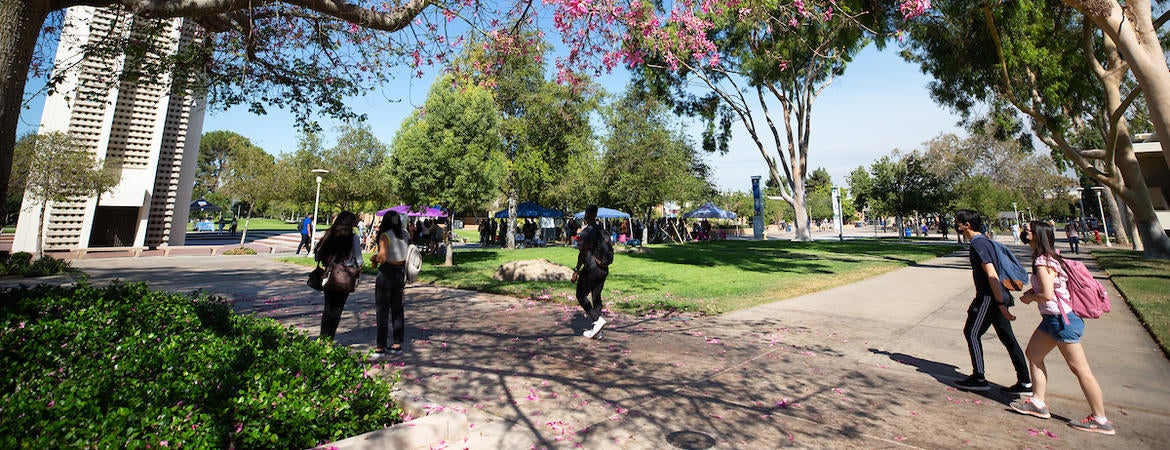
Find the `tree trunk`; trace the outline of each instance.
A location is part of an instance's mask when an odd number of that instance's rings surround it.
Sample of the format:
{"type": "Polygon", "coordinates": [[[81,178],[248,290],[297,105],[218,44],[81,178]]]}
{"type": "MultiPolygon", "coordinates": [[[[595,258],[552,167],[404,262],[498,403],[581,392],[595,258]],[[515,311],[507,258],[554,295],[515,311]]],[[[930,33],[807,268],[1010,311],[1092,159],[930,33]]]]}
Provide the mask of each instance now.
{"type": "Polygon", "coordinates": [[[794,209],[794,241],[811,241],[811,222],[806,205],[805,198],[805,191],[803,185],[803,180],[794,185],[792,205],[794,209]]]}
{"type": "MultiPolygon", "coordinates": [[[[448,225],[449,223],[448,229],[444,234],[444,240],[446,248],[444,264],[443,265],[448,267],[453,266],[453,250],[452,246],[453,242],[452,237],[454,233],[454,228],[453,230],[454,222],[453,217],[449,216],[448,225]]],[[[452,207],[452,213],[456,210],[452,207]]]]}
{"type": "Polygon", "coordinates": [[[518,197],[518,193],[514,188],[509,192],[508,199],[508,217],[506,223],[507,225],[505,243],[505,247],[509,249],[515,249],[516,247],[515,233],[516,229],[516,221],[518,197]]]}
{"type": "Polygon", "coordinates": [[[41,203],[41,213],[38,225],[38,235],[36,248],[39,259],[44,257],[44,243],[47,233],[47,226],[48,206],[49,202],[46,200],[41,203]]]}
{"type": "Polygon", "coordinates": [[[1130,241],[1127,232],[1127,228],[1125,222],[1122,217],[1121,208],[1116,195],[1111,191],[1103,198],[1107,199],[1106,204],[1111,221],[1114,225],[1112,230],[1115,234],[1114,242],[1118,245],[1123,246],[1130,246],[1130,241]]]}
{"type": "Polygon", "coordinates": [[[17,130],[27,76],[38,37],[49,11],[48,2],[31,0],[0,0],[0,76],[4,77],[0,83],[0,217],[6,216],[6,203],[17,130]]]}
{"type": "Polygon", "coordinates": [[[1149,0],[1127,0],[1124,11],[1119,1],[1089,0],[1063,0],[1081,12],[1117,44],[1118,49],[1128,64],[1145,98],[1151,122],[1159,138],[1164,159],[1170,166],[1170,72],[1156,30],[1153,25],[1152,8],[1149,0]]]}

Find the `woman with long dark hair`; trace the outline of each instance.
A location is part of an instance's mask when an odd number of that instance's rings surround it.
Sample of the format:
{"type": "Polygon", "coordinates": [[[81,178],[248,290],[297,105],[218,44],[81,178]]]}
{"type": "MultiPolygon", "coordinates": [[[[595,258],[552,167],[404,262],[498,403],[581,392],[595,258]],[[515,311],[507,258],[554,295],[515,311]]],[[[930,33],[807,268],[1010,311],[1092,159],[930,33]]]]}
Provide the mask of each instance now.
{"type": "Polygon", "coordinates": [[[1059,349],[1069,368],[1076,377],[1091,410],[1091,415],[1080,421],[1070,421],[1071,426],[1080,430],[1110,435],[1116,434],[1113,423],[1106,418],[1102,391],[1092,372],[1080,340],[1084,331],[1084,321],[1072,311],[1068,286],[1067,266],[1055,247],[1056,242],[1052,225],[1042,221],[1032,221],[1019,237],[1033,249],[1033,272],[1031,280],[1032,287],[1021,296],[1022,303],[1036,302],[1042,317],[1041,323],[1032,335],[1026,349],[1033,385],[1033,396],[1010,403],[1010,407],[1019,413],[1044,418],[1052,417],[1045,402],[1047,383],[1047,371],[1044,359],[1054,348],[1059,349]]]}
{"type": "Polygon", "coordinates": [[[388,334],[388,327],[392,327],[393,343],[388,352],[396,355],[402,353],[402,344],[404,340],[404,306],[403,302],[405,283],[407,251],[410,237],[404,226],[402,216],[396,212],[390,211],[382,217],[378,231],[377,242],[377,251],[369,258],[378,268],[375,291],[377,329],[375,355],[385,354],[388,334]]]}
{"type": "MultiPolygon", "coordinates": [[[[361,244],[360,239],[353,231],[357,224],[357,217],[353,212],[343,211],[337,217],[314,249],[316,261],[324,263],[337,262],[345,266],[358,267],[362,266],[361,244]]],[[[321,322],[320,336],[332,339],[335,335],[349,292],[324,290],[324,309],[321,322]]]]}

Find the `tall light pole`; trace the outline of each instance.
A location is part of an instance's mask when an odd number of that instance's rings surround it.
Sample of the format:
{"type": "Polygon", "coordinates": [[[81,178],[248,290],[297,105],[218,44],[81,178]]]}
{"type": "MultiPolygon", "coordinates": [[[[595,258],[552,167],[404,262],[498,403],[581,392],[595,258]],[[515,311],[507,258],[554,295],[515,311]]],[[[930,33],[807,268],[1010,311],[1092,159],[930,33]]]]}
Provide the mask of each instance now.
{"type": "Polygon", "coordinates": [[[1085,211],[1083,200],[1083,192],[1085,188],[1081,187],[1074,188],[1078,191],[1079,202],[1080,206],[1079,229],[1084,231],[1086,227],[1086,222],[1084,217],[1085,211]]]}
{"type": "Polygon", "coordinates": [[[1102,224],[1104,231],[1105,236],[1105,240],[1107,247],[1111,247],[1111,243],[1109,237],[1109,232],[1107,224],[1105,219],[1105,215],[1101,199],[1101,192],[1105,190],[1106,188],[1100,186],[1096,186],[1092,188],[1095,192],[1096,191],[1099,208],[1101,214],[1102,224]]]}
{"type": "Polygon", "coordinates": [[[1020,224],[1018,209],[1017,202],[1012,202],[1015,222],[1015,223],[1018,227],[1020,224]]]}
{"type": "Polygon", "coordinates": [[[319,219],[318,216],[318,212],[320,192],[320,188],[323,175],[329,173],[329,171],[324,169],[313,169],[310,171],[316,175],[316,193],[314,205],[314,211],[313,215],[312,228],[308,230],[311,236],[311,241],[310,250],[315,247],[316,241],[316,224],[319,219]]]}

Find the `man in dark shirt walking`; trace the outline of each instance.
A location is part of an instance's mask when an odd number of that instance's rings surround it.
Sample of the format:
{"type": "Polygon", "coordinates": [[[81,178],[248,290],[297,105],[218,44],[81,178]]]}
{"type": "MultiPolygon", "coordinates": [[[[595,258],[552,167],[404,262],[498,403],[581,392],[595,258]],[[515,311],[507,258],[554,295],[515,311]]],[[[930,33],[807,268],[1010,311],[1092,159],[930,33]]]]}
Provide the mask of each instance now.
{"type": "Polygon", "coordinates": [[[990,239],[982,234],[983,227],[982,218],[975,211],[963,209],[956,212],[955,223],[960,235],[970,243],[969,257],[976,291],[976,296],[969,307],[964,332],[973,367],[972,376],[954,383],[959,389],[970,391],[985,391],[991,388],[984,375],[985,371],[981,338],[991,326],[995,328],[996,335],[1008,351],[1017,375],[1017,383],[1002,390],[1007,394],[1031,395],[1031,380],[1024,354],[1015,337],[1010,322],[1016,318],[1010,312],[1004,300],[1010,296],[1003,287],[994,265],[996,250],[990,239]]]}
{"type": "Polygon", "coordinates": [[[596,221],[598,207],[590,204],[585,211],[584,221],[585,227],[579,234],[579,257],[571,280],[577,284],[576,296],[587,317],[593,321],[593,327],[583,332],[583,336],[590,338],[596,337],[607,323],[601,315],[603,305],[601,294],[605,281],[608,275],[608,266],[601,265],[595,254],[600,239],[604,239],[596,221]]]}

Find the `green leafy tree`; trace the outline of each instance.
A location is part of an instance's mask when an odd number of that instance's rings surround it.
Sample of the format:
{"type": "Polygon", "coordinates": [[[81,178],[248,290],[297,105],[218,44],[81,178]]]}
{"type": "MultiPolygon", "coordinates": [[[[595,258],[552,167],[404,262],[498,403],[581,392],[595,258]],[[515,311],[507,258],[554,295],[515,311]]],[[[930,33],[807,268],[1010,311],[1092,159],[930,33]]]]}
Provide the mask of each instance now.
{"type": "Polygon", "coordinates": [[[261,207],[276,198],[278,190],[276,162],[274,157],[260,148],[252,146],[233,148],[228,158],[228,163],[222,167],[221,171],[224,181],[221,189],[223,193],[245,204],[246,212],[240,243],[246,242],[246,238],[249,227],[250,220],[256,207],[261,207]]]}
{"type": "Polygon", "coordinates": [[[359,206],[369,207],[384,204],[391,199],[388,180],[380,169],[385,164],[389,151],[388,146],[377,139],[368,125],[350,124],[341,127],[337,144],[321,153],[321,167],[330,171],[322,187],[322,197],[339,210],[356,211],[359,206]]]}
{"type": "MultiPolygon", "coordinates": [[[[447,76],[439,79],[432,86],[422,110],[414,113],[406,119],[393,142],[391,155],[384,168],[392,182],[394,191],[405,203],[418,207],[441,205],[451,211],[484,206],[496,197],[505,174],[507,160],[501,148],[499,113],[494,100],[488,91],[476,85],[454,85],[452,77],[447,76]]],[[[453,264],[452,250],[447,232],[445,265],[453,264]]]]}
{"type": "Polygon", "coordinates": [[[859,169],[851,174],[850,181],[856,204],[864,206],[878,214],[896,217],[899,230],[904,222],[904,218],[915,212],[922,214],[936,214],[942,212],[947,205],[950,193],[941,178],[930,172],[919,155],[909,154],[897,160],[888,157],[883,157],[871,165],[868,175],[859,169]]]}
{"type": "Polygon", "coordinates": [[[595,153],[590,116],[598,106],[596,88],[580,77],[575,86],[564,86],[546,79],[544,56],[550,49],[539,33],[522,29],[517,37],[529,41],[530,45],[518,50],[507,41],[490,41],[481,45],[471,44],[453,65],[456,79],[488,88],[493,94],[501,119],[499,130],[504,152],[508,162],[506,176],[501,187],[508,204],[509,215],[506,238],[507,247],[515,248],[514,234],[517,206],[521,200],[533,201],[546,206],[566,207],[568,202],[579,202],[563,195],[554,196],[555,187],[564,182],[565,169],[572,163],[574,170],[586,168],[581,164],[589,161],[589,154],[595,153]]]}
{"type": "Polygon", "coordinates": [[[193,197],[206,197],[208,193],[218,192],[224,183],[223,172],[229,160],[229,155],[235,150],[244,148],[253,147],[252,141],[236,132],[221,130],[204,133],[200,141],[198,161],[196,168],[193,192],[193,197]]]}
{"type": "Polygon", "coordinates": [[[66,201],[74,198],[98,196],[113,189],[119,180],[114,171],[105,169],[101,161],[96,159],[81,143],[67,134],[59,132],[52,132],[47,134],[35,135],[26,140],[22,149],[28,156],[17,159],[27,162],[27,167],[21,167],[26,196],[39,203],[41,215],[38,219],[38,236],[36,248],[39,255],[43,256],[43,249],[45,238],[45,222],[51,202],[66,201]]]}
{"type": "MultiPolygon", "coordinates": [[[[1119,30],[1094,31],[1102,25],[1079,1],[1035,0],[991,4],[946,0],[933,3],[938,12],[912,24],[906,57],[937,78],[930,88],[935,99],[968,115],[976,104],[1008,105],[1027,116],[1038,138],[1095,181],[1106,186],[1133,212],[1136,235],[1140,236],[1146,258],[1170,258],[1170,239],[1165,235],[1152,206],[1151,197],[1133,150],[1125,111],[1143,94],[1156,130],[1161,131],[1156,106],[1166,104],[1158,99],[1170,96],[1170,83],[1164,87],[1138,82],[1142,89],[1123,90],[1128,72],[1140,79],[1170,79],[1170,74],[1138,75],[1139,67],[1150,64],[1148,53],[1131,60],[1132,43],[1119,42],[1118,38],[1132,39],[1133,23],[1124,23],[1119,30]],[[1100,142],[1104,148],[1089,147],[1087,142],[1100,142]],[[1097,138],[1083,139],[1094,133],[1097,138]]],[[[1151,18],[1149,1],[1133,3],[1134,20],[1140,23],[1151,18]]],[[[1119,208],[1113,207],[1114,223],[1123,223],[1119,208]]],[[[1154,62],[1165,71],[1166,61],[1154,62]]],[[[1117,200],[1111,195],[1109,202],[1115,205],[1117,200]]],[[[1094,2],[1105,6],[1113,1],[1094,2]]],[[[1162,59],[1160,46],[1155,53],[1162,59]]],[[[1155,26],[1149,33],[1160,33],[1155,26]]],[[[1165,22],[1165,14],[1156,23],[1165,22]]]]}
{"type": "Polygon", "coordinates": [[[672,128],[673,116],[667,107],[655,99],[642,97],[633,91],[627,91],[626,95],[616,101],[606,115],[607,135],[604,141],[604,188],[602,200],[605,204],[630,211],[649,219],[651,208],[668,200],[700,200],[713,192],[705,178],[707,170],[696,150],[686,139],[680,129],[672,128]]]}

